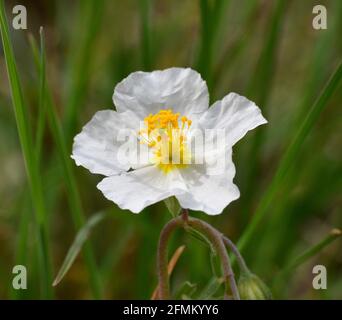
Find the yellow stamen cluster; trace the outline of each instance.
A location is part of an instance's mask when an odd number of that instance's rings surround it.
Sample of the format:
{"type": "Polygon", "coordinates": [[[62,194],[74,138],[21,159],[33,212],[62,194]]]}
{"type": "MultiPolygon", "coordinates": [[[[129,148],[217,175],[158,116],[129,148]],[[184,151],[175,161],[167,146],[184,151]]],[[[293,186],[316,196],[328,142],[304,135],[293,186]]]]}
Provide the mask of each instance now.
{"type": "MultiPolygon", "coordinates": [[[[173,113],[172,109],[164,109],[159,111],[159,112],[155,114],[151,114],[144,119],[144,121],[146,124],[148,131],[148,133],[155,129],[178,129],[179,127],[179,120],[180,114],[178,113],[173,113]]],[[[181,117],[182,126],[183,128],[186,123],[190,127],[192,122],[187,117],[183,116],[184,117],[181,117]]]]}
{"type": "Polygon", "coordinates": [[[186,145],[186,130],[190,128],[192,121],[183,115],[181,118],[179,113],[173,113],[172,109],[164,109],[155,114],[151,114],[144,119],[144,121],[146,128],[140,131],[139,134],[141,138],[141,143],[147,144],[150,148],[154,148],[154,157],[153,162],[162,170],[167,173],[176,167],[184,167],[189,163],[190,157],[190,153],[186,145]]]}

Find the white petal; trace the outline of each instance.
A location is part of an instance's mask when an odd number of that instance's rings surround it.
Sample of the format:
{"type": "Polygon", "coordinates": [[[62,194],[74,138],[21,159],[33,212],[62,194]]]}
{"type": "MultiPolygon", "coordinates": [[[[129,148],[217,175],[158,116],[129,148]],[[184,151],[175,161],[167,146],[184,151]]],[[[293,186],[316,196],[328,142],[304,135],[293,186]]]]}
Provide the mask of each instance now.
{"type": "Polygon", "coordinates": [[[161,109],[171,109],[191,118],[191,114],[195,116],[202,113],[208,108],[209,98],[207,86],[201,77],[199,73],[189,68],[171,68],[160,71],[146,72],[135,72],[131,74],[115,87],[113,98],[117,111],[122,112],[130,110],[135,113],[142,119],[151,113],[156,113],[161,109]]]}
{"type": "Polygon", "coordinates": [[[118,148],[126,141],[118,141],[118,135],[121,129],[127,131],[131,129],[135,131],[139,128],[139,121],[132,112],[118,113],[112,110],[103,110],[97,112],[93,117],[83,128],[81,132],[74,138],[73,151],[72,157],[75,161],[77,165],[80,165],[86,168],[93,173],[109,176],[129,169],[130,165],[128,161],[123,161],[122,159],[118,159],[118,148]]]}
{"type": "Polygon", "coordinates": [[[182,179],[177,170],[174,170],[168,174],[164,174],[161,170],[153,166],[149,166],[144,168],[105,178],[96,186],[102,192],[106,198],[114,202],[122,209],[127,209],[135,213],[138,213],[146,207],[169,197],[180,193],[187,189],[182,179]]]}
{"type": "Polygon", "coordinates": [[[210,215],[215,215],[220,214],[227,205],[233,201],[239,198],[240,194],[237,186],[232,182],[235,175],[235,167],[231,158],[231,149],[225,156],[223,170],[217,174],[213,174],[212,168],[205,165],[193,165],[181,172],[182,175],[187,184],[188,192],[183,193],[176,196],[182,208],[188,208],[194,210],[202,211],[210,215]]]}
{"type": "Polygon", "coordinates": [[[246,98],[235,93],[230,93],[221,100],[214,103],[205,114],[203,114],[199,121],[202,128],[207,129],[222,129],[226,130],[228,142],[227,146],[232,146],[244,136],[249,131],[262,124],[267,123],[266,119],[262,116],[261,111],[254,103],[246,98]]]}

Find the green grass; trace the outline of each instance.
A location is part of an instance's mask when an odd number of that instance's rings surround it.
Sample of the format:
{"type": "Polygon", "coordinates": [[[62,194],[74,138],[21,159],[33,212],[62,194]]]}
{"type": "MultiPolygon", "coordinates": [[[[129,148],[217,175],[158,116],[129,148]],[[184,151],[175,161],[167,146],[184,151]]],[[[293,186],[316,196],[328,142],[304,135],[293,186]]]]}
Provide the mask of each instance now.
{"type": "Polygon", "coordinates": [[[218,31],[224,10],[229,5],[229,1],[219,0],[212,1],[206,0],[200,0],[201,32],[201,39],[199,51],[199,55],[197,64],[197,68],[203,77],[206,81],[208,86],[209,92],[213,92],[213,76],[212,69],[213,60],[216,56],[214,51],[217,38],[218,31]]]}
{"type": "Polygon", "coordinates": [[[314,256],[331,243],[340,237],[342,233],[341,230],[337,229],[333,229],[325,238],[318,243],[313,246],[297,257],[284,268],[284,270],[280,271],[285,273],[298,267],[314,256]]]}
{"type": "MultiPolygon", "coordinates": [[[[41,37],[40,49],[39,62],[39,66],[38,73],[40,78],[39,97],[38,112],[38,116],[36,134],[35,140],[36,150],[37,157],[39,162],[41,159],[41,155],[42,151],[44,134],[46,121],[46,111],[45,113],[46,107],[45,105],[46,101],[46,82],[45,59],[45,54],[44,50],[45,46],[43,37],[41,37]]],[[[37,52],[34,54],[39,55],[37,52]]]]}
{"type": "Polygon", "coordinates": [[[68,83],[67,92],[67,103],[65,111],[64,123],[66,130],[66,136],[69,146],[75,133],[75,129],[77,125],[78,114],[82,108],[82,104],[84,103],[91,73],[91,64],[96,47],[96,35],[100,28],[105,4],[104,0],[95,1],[91,0],[85,0],[80,3],[80,6],[77,27],[71,38],[70,58],[67,82],[68,83]]]}
{"type": "MultiPolygon", "coordinates": [[[[49,123],[50,128],[52,132],[56,147],[62,166],[63,177],[65,182],[70,210],[76,231],[82,228],[85,223],[84,214],[78,189],[74,174],[70,157],[67,150],[64,134],[53,104],[51,94],[48,90],[48,86],[43,85],[42,88],[45,92],[40,94],[40,97],[45,95],[47,101],[44,107],[49,123]]],[[[91,244],[89,242],[85,241],[83,252],[87,266],[92,290],[94,298],[99,299],[102,295],[102,286],[96,264],[95,257],[91,244]]],[[[45,50],[43,29],[41,28],[40,33],[41,53],[41,57],[39,66],[40,74],[45,73],[45,50]]],[[[33,41],[32,48],[36,47],[33,41]]],[[[37,52],[37,50],[33,48],[33,52],[37,52]]],[[[45,79],[45,74],[42,78],[45,79]]]]}
{"type": "Polygon", "coordinates": [[[284,154],[281,160],[273,179],[260,202],[254,214],[252,219],[248,225],[239,242],[239,248],[242,249],[247,245],[256,231],[258,226],[269,211],[271,203],[282,184],[290,167],[295,164],[295,161],[307,136],[314,127],[321,113],[328,104],[330,98],[338,86],[342,77],[342,63],[340,63],[311,109],[303,121],[296,134],[284,154]]]}
{"type": "MultiPolygon", "coordinates": [[[[199,71],[208,84],[212,102],[233,91],[245,96],[258,103],[269,123],[247,134],[233,149],[233,159],[237,169],[234,181],[241,191],[241,198],[229,205],[222,215],[212,217],[196,212],[190,213],[209,222],[239,244],[248,266],[274,290],[274,297],[284,299],[340,299],[342,290],[341,262],[337,257],[342,248],[341,238],[326,234],[334,228],[341,229],[340,190],[341,153],[339,107],[342,101],[341,70],[342,47],[340,37],[342,8],[340,1],[326,2],[328,13],[328,30],[314,30],[311,25],[313,3],[309,1],[242,1],[237,0],[159,1],[148,0],[138,1],[47,1],[38,6],[34,1],[28,8],[29,30],[13,30],[4,13],[4,1],[0,0],[0,17],[4,56],[0,51],[0,158],[0,298],[28,299],[43,298],[150,298],[157,283],[156,270],[156,250],[160,230],[171,217],[163,203],[149,207],[138,215],[123,211],[103,197],[95,186],[102,178],[74,165],[70,158],[73,137],[97,110],[113,108],[112,95],[114,86],[132,71],[160,69],[176,66],[191,66],[199,71]],[[29,274],[28,290],[24,292],[11,289],[12,275],[10,271],[14,264],[26,264],[29,274]],[[329,286],[324,294],[311,288],[313,264],[323,264],[328,268],[329,286]],[[97,220],[96,212],[104,212],[111,217],[90,229],[88,225],[97,220]],[[56,287],[51,286],[62,265],[62,279],[56,287]],[[37,45],[38,31],[42,23],[46,34],[37,45]],[[32,34],[30,39],[32,58],[27,40],[27,34],[32,34]]],[[[208,247],[182,231],[176,233],[170,245],[170,254],[183,243],[186,247],[173,272],[171,286],[176,297],[220,296],[222,289],[212,277],[213,270],[208,247]]],[[[11,2],[6,2],[7,13],[11,12],[11,2]]]]}
{"type": "Polygon", "coordinates": [[[152,5],[151,0],[141,0],[140,3],[141,37],[141,62],[144,71],[151,71],[152,63],[152,59],[151,52],[152,54],[151,41],[151,9],[152,5]]]}
{"type": "MultiPolygon", "coordinates": [[[[267,31],[260,55],[254,72],[246,89],[246,96],[255,102],[261,109],[265,117],[268,118],[268,101],[272,92],[273,77],[277,68],[277,56],[279,49],[281,34],[286,17],[288,1],[278,0],[274,2],[272,14],[269,23],[267,27],[267,31]]],[[[262,145],[265,138],[266,130],[259,130],[253,135],[252,144],[246,158],[249,159],[254,158],[253,162],[249,164],[245,163],[247,170],[245,183],[247,187],[244,189],[245,195],[243,203],[243,215],[247,217],[250,213],[255,192],[257,189],[258,172],[260,172],[261,163],[261,155],[263,150],[262,145]]]]}
{"type": "Polygon", "coordinates": [[[5,57],[12,96],[12,100],[14,108],[19,137],[25,162],[26,170],[29,183],[35,212],[36,224],[37,243],[40,261],[41,287],[42,297],[51,299],[53,295],[51,285],[52,276],[50,260],[50,253],[48,236],[49,232],[47,215],[45,207],[42,181],[39,173],[37,156],[34,151],[34,146],[32,134],[30,126],[28,122],[28,110],[23,98],[21,85],[19,78],[15,59],[10,39],[9,33],[3,0],[0,0],[0,20],[2,41],[5,57]]]}

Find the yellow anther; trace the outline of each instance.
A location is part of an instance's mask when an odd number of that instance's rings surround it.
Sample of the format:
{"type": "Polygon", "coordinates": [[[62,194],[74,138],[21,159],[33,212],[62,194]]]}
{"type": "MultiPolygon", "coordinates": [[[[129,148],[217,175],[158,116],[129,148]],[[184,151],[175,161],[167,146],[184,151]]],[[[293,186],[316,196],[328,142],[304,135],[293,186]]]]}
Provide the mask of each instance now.
{"type": "Polygon", "coordinates": [[[179,168],[186,167],[191,157],[191,154],[186,141],[186,132],[184,129],[186,125],[190,128],[192,121],[185,116],[181,116],[180,113],[173,113],[172,109],[164,109],[155,114],[149,114],[144,120],[146,128],[138,132],[141,137],[141,143],[144,143],[154,150],[154,163],[166,174],[177,167],[179,168]],[[165,150],[169,150],[170,153],[165,154],[165,150]],[[173,129],[176,129],[180,131],[173,132],[173,129]]]}

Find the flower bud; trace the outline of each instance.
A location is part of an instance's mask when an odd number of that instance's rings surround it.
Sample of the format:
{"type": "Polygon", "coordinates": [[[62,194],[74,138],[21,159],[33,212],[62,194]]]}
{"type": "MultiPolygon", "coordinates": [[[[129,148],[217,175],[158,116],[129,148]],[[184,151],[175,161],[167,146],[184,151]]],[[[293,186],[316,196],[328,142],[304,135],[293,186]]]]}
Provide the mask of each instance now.
{"type": "Polygon", "coordinates": [[[240,277],[238,284],[239,294],[240,292],[240,298],[243,300],[268,300],[272,299],[272,295],[270,290],[260,278],[255,275],[251,273],[243,273],[240,277]]]}

